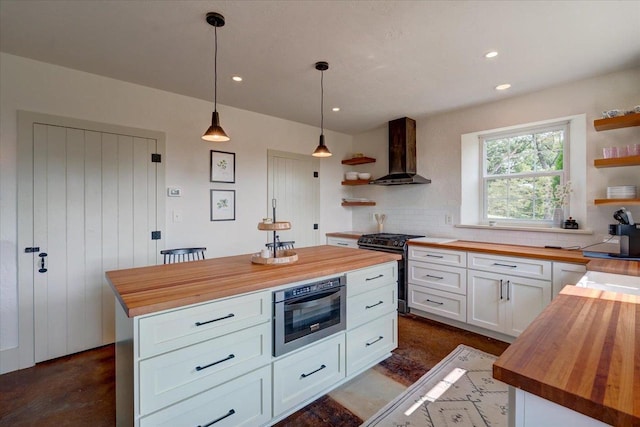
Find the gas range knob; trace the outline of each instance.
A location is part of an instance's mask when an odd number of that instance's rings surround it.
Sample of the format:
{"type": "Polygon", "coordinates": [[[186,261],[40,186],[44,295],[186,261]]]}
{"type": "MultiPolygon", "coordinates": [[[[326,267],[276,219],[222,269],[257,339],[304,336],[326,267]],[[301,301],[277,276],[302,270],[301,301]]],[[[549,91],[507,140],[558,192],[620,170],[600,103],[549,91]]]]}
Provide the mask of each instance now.
{"type": "Polygon", "coordinates": [[[394,247],[395,246],[398,246],[399,244],[399,240],[398,242],[397,240],[393,242],[394,247]]]}

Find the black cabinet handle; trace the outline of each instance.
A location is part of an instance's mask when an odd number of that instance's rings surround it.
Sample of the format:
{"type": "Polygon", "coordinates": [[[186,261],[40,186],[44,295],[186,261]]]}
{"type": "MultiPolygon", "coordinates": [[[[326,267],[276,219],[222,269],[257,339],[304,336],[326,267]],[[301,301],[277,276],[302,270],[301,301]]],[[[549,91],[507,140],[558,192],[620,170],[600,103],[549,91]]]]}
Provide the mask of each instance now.
{"type": "Polygon", "coordinates": [[[196,371],[200,371],[218,364],[232,359],[236,357],[235,356],[234,354],[230,354],[229,356],[225,358],[215,362],[209,364],[204,366],[198,366],[194,369],[196,369],[196,371]]]}
{"type": "Polygon", "coordinates": [[[227,414],[224,415],[206,424],[202,425],[198,425],[198,427],[209,427],[218,422],[236,413],[234,409],[230,409],[227,414]]]}
{"type": "Polygon", "coordinates": [[[511,300],[510,299],[510,280],[507,280],[506,284],[507,294],[507,301],[511,300]]]}
{"type": "Polygon", "coordinates": [[[380,275],[370,278],[366,278],[365,280],[367,281],[374,280],[385,276],[382,274],[378,274],[380,275]]]}
{"type": "Polygon", "coordinates": [[[365,306],[365,309],[369,309],[379,305],[383,304],[383,301],[379,301],[379,302],[370,306],[365,306]]]}
{"type": "Polygon", "coordinates": [[[235,314],[231,313],[226,316],[210,320],[203,322],[195,322],[196,327],[197,326],[200,326],[211,323],[234,317],[234,315],[235,314]]]}
{"type": "Polygon", "coordinates": [[[440,258],[438,259],[444,258],[444,256],[429,254],[425,255],[427,257],[440,258]]]}
{"type": "Polygon", "coordinates": [[[441,280],[445,279],[443,278],[445,277],[436,276],[428,274],[423,277],[426,277],[433,278],[441,280]]]}
{"type": "Polygon", "coordinates": [[[425,301],[440,305],[444,305],[444,303],[443,302],[439,302],[428,299],[425,301]]]}
{"type": "Polygon", "coordinates": [[[44,273],[48,271],[46,267],[45,260],[45,258],[49,255],[46,253],[42,252],[37,255],[40,257],[40,267],[38,271],[41,273],[44,273]]]}
{"type": "Polygon", "coordinates": [[[338,242],[335,244],[342,246],[350,246],[346,243],[344,243],[338,242]]]}
{"type": "Polygon", "coordinates": [[[503,280],[500,280],[500,300],[504,299],[503,298],[503,280]]]}
{"type": "Polygon", "coordinates": [[[305,378],[310,376],[326,368],[326,365],[322,364],[319,368],[309,373],[305,373],[301,374],[300,378],[305,378]]]}
{"type": "Polygon", "coordinates": [[[370,346],[383,339],[383,336],[379,336],[378,338],[371,342],[366,343],[365,347],[366,346],[370,346]]]}
{"type": "Polygon", "coordinates": [[[511,265],[507,264],[497,263],[494,262],[493,264],[494,266],[498,266],[512,268],[517,268],[517,265],[511,265]]]}

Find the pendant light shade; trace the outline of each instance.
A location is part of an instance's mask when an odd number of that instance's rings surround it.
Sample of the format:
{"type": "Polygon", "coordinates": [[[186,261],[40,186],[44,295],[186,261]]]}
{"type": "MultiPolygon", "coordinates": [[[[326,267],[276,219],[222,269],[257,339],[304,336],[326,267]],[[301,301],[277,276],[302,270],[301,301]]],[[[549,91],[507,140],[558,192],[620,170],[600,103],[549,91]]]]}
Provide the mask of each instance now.
{"type": "Polygon", "coordinates": [[[220,125],[219,115],[217,111],[217,28],[225,25],[225,19],[223,15],[215,12],[209,12],[206,16],[206,20],[208,24],[214,27],[214,38],[215,42],[214,55],[214,110],[212,114],[211,126],[207,130],[201,138],[206,141],[221,142],[230,141],[229,137],[220,125]]]}
{"type": "Polygon", "coordinates": [[[329,63],[322,61],[315,64],[315,68],[321,72],[321,134],[319,140],[319,144],[315,150],[312,154],[312,156],[317,157],[329,157],[333,155],[325,144],[325,140],[323,132],[323,110],[323,72],[329,69],[329,63]]]}

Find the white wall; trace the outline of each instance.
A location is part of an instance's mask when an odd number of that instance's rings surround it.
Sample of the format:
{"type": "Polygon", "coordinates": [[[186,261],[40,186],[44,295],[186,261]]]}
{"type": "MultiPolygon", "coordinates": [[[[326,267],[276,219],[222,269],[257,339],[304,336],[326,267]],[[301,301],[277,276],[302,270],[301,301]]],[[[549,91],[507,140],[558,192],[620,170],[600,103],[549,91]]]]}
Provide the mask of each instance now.
{"type": "MultiPolygon", "coordinates": [[[[593,199],[605,197],[607,185],[637,184],[640,188],[640,173],[637,167],[599,169],[593,168],[593,159],[602,157],[602,146],[620,146],[640,141],[640,127],[598,132],[593,128],[593,120],[601,117],[602,111],[614,108],[628,109],[640,103],[640,69],[633,69],[561,85],[535,93],[427,117],[413,117],[417,122],[417,153],[418,173],[433,180],[431,184],[387,187],[370,186],[357,189],[358,197],[370,197],[377,201],[377,207],[354,209],[353,224],[355,230],[374,231],[376,222],[371,217],[374,212],[387,213],[386,231],[415,232],[461,239],[531,245],[584,245],[601,241],[607,234],[607,224],[615,222],[611,215],[619,206],[594,206],[593,199]],[[592,235],[455,228],[445,223],[445,214],[453,215],[453,224],[459,223],[461,196],[460,140],[462,134],[574,115],[587,114],[586,178],[587,188],[587,224],[580,224],[594,230],[592,235]]],[[[378,158],[375,166],[369,168],[375,178],[385,174],[387,169],[387,125],[354,137],[354,150],[378,158]]],[[[640,218],[640,206],[629,206],[635,218],[640,218]]]]}
{"type": "MultiPolygon", "coordinates": [[[[166,228],[163,232],[164,247],[207,246],[207,257],[217,257],[257,251],[266,241],[266,234],[257,230],[257,223],[271,212],[267,200],[267,148],[310,155],[318,143],[319,128],[234,108],[218,105],[222,124],[232,140],[225,143],[210,143],[202,141],[200,137],[210,123],[212,103],[2,53],[0,58],[0,349],[15,347],[17,342],[17,257],[26,255],[16,245],[16,168],[17,110],[23,110],[165,132],[166,141],[166,185],[182,188],[183,197],[166,199],[166,228]],[[236,152],[236,184],[209,183],[209,153],[211,149],[236,152]],[[236,221],[211,222],[209,218],[209,189],[236,189],[236,221]],[[172,223],[172,211],[182,212],[182,223],[172,223]]],[[[320,181],[320,233],[323,241],[326,232],[351,228],[351,210],[339,206],[344,191],[338,184],[342,178],[343,169],[340,162],[351,150],[352,136],[325,130],[327,144],[334,156],[321,160],[320,181]]],[[[301,94],[299,102],[305,102],[311,94],[301,94]]]]}

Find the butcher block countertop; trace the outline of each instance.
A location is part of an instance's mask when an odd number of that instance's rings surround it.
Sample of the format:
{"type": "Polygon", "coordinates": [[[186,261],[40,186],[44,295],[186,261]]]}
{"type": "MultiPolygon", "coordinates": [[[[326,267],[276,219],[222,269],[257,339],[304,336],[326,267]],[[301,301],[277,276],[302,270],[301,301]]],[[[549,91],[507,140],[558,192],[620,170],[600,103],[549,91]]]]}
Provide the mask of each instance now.
{"type": "Polygon", "coordinates": [[[565,288],[500,357],[493,366],[493,374],[495,378],[513,386],[606,423],[618,426],[640,426],[640,337],[637,332],[640,321],[640,296],[570,286],[565,288]]]}
{"type": "Polygon", "coordinates": [[[266,289],[286,284],[354,270],[401,259],[401,255],[374,251],[332,246],[318,246],[296,249],[298,261],[290,264],[274,265],[252,264],[251,254],[209,259],[200,261],[144,267],[105,272],[107,279],[128,317],[132,317],[178,307],[266,289]]]}

